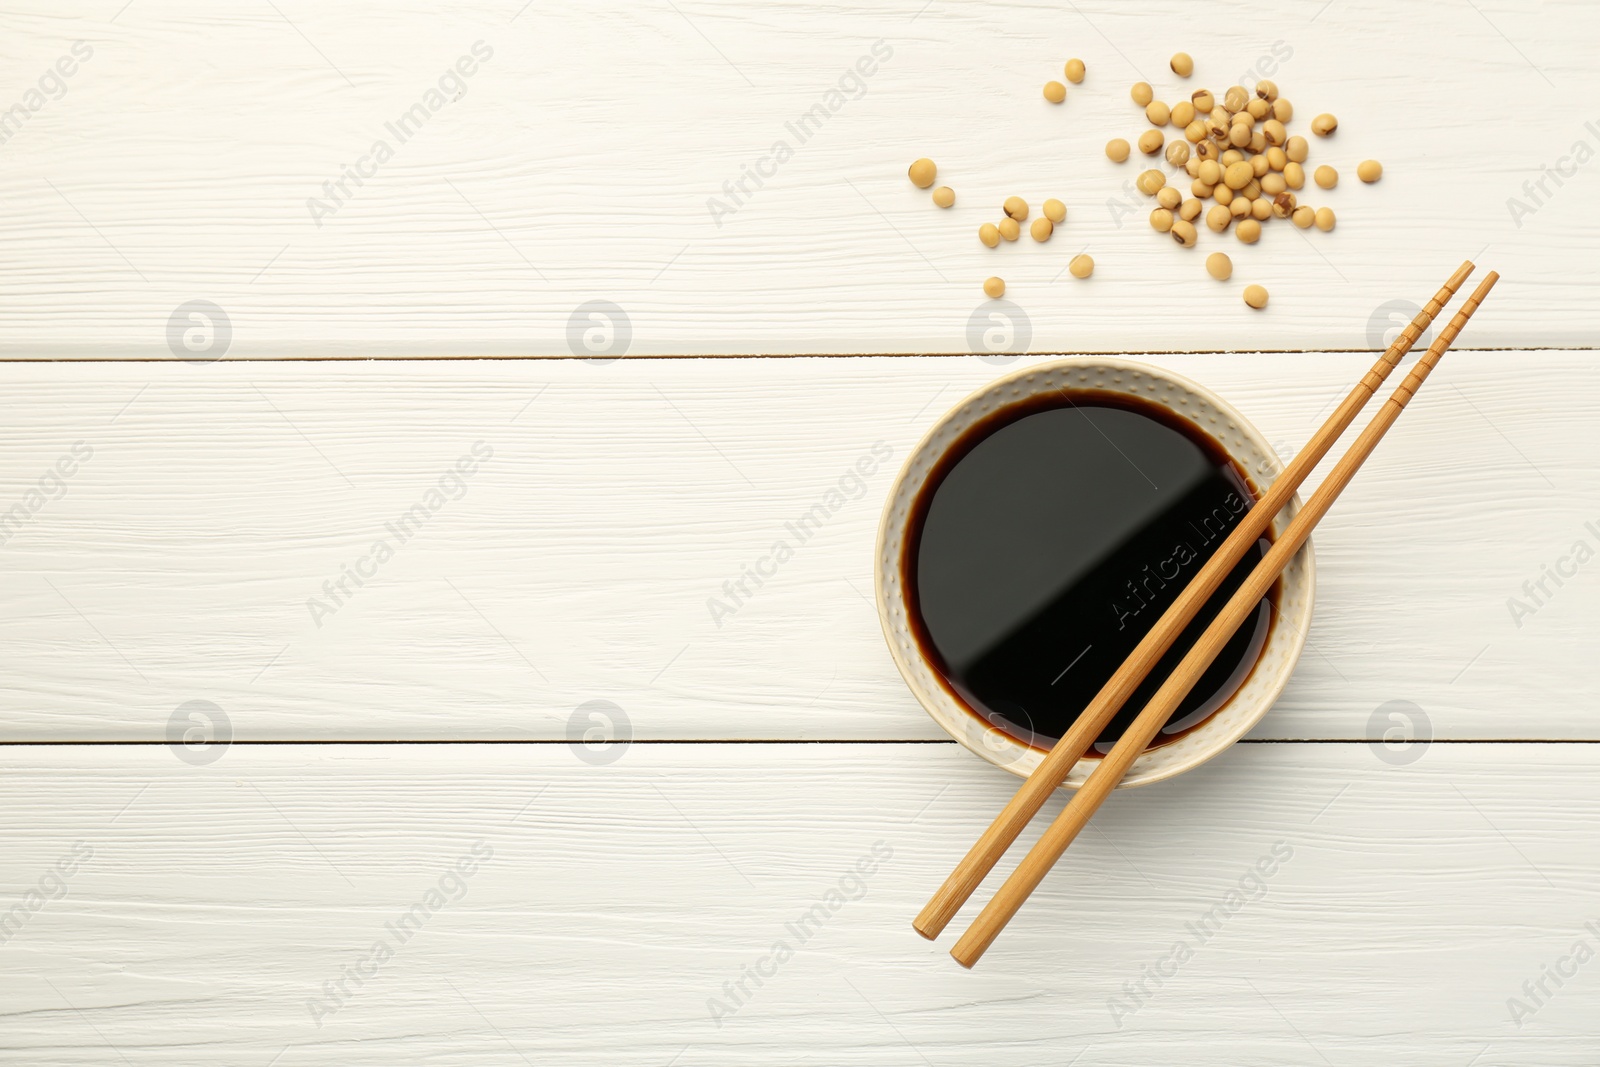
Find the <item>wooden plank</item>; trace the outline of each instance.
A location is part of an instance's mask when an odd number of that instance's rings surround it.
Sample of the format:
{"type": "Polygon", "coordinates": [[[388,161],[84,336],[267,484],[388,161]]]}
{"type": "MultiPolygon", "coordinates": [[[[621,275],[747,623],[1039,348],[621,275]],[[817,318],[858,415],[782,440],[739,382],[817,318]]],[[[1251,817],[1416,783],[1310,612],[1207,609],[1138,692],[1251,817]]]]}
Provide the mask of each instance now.
{"type": "MultiPolygon", "coordinates": [[[[1004,369],[978,359],[832,359],[447,362],[392,364],[9,364],[0,369],[9,414],[0,432],[2,512],[27,497],[79,440],[93,453],[3,545],[8,612],[0,623],[4,732],[11,739],[160,740],[183,702],[207,699],[224,709],[240,739],[563,739],[588,700],[618,704],[636,738],[932,738],[942,736],[904,689],[882,644],[870,598],[875,524],[894,471],[938,412],[1004,369]],[[879,440],[892,450],[890,462],[737,613],[714,621],[707,605],[879,440]],[[480,443],[493,454],[404,542],[389,530],[480,443]],[[330,596],[323,587],[357,564],[377,575],[330,596]],[[392,543],[393,559],[362,562],[378,539],[392,543]]],[[[1575,564],[1572,545],[1598,546],[1600,367],[1587,353],[1452,354],[1315,536],[1320,588],[1310,648],[1280,705],[1257,729],[1260,737],[1361,738],[1382,734],[1390,700],[1419,704],[1438,738],[1600,738],[1589,697],[1589,634],[1600,621],[1595,563],[1575,564]],[[1542,570],[1559,564],[1574,574],[1557,587],[1542,570]]],[[[1365,355],[1160,356],[1159,362],[1218,390],[1289,452],[1369,363],[1365,355]]]]}
{"type": "Polygon", "coordinates": [[[94,52],[7,137],[0,183],[12,222],[0,254],[0,354],[10,357],[170,358],[168,319],[192,299],[225,309],[232,357],[568,353],[572,315],[594,299],[625,309],[634,353],[963,352],[984,277],[999,273],[1029,317],[1035,351],[1369,348],[1371,318],[1390,299],[1422,300],[1461,258],[1478,255],[1506,278],[1469,340],[1473,346],[1592,346],[1599,323],[1593,171],[1574,152],[1600,147],[1591,9],[1581,0],[1527,6],[1488,0],[1443,17],[1433,6],[1353,0],[1294,9],[1252,2],[1225,18],[1199,18],[1179,0],[1129,6],[1093,0],[1047,11],[1015,0],[978,7],[917,0],[889,7],[696,0],[611,11],[488,0],[353,5],[284,0],[217,17],[206,0],[143,0],[85,21],[26,15],[0,45],[13,105],[82,38],[94,52]],[[1127,190],[1143,156],[1117,167],[1102,154],[1106,140],[1143,131],[1127,87],[1148,78],[1166,99],[1264,70],[1277,80],[1303,124],[1323,110],[1341,117],[1339,132],[1312,157],[1342,170],[1340,187],[1306,196],[1340,213],[1331,235],[1272,225],[1256,247],[1208,234],[1186,254],[1143,224],[1150,204],[1127,190]],[[1072,214],[1053,242],[984,250],[974,236],[1009,194],[1063,198],[1072,214]],[[904,178],[909,161],[932,156],[959,202],[940,212],[904,178]],[[1069,54],[1084,57],[1091,73],[1059,109],[1039,96],[1069,54]],[[1221,287],[1204,275],[1199,258],[1218,247],[1237,259],[1235,282],[1221,287]],[[434,92],[450,79],[419,127],[399,136],[390,126],[434,92]],[[1088,284],[1062,274],[1070,255],[1089,249],[1099,266],[1088,284]],[[1272,290],[1270,311],[1252,315],[1237,294],[1251,280],[1272,290]],[[1164,64],[1178,48],[1196,56],[1196,76],[1180,84],[1164,64]],[[1354,164],[1371,156],[1387,166],[1379,186],[1354,181],[1354,164]],[[803,140],[790,128],[814,107],[838,104],[803,140]]]}
{"type": "Polygon", "coordinates": [[[51,895],[0,947],[7,1034],[0,1061],[21,1064],[340,1064],[972,1063],[974,1049],[1018,1063],[1250,1062],[1583,1064],[1591,1053],[1597,963],[1583,963],[1535,1007],[1522,988],[1596,934],[1600,747],[1581,745],[1434,744],[1405,767],[1382,762],[1366,745],[1247,745],[1185,778],[1117,797],[977,970],[966,973],[908,926],[924,896],[1010,790],[1011,778],[952,745],[751,745],[631,745],[604,766],[583,762],[564,746],[235,746],[210,766],[189,766],[159,746],[7,748],[0,783],[8,907],[40,881],[51,895]],[[442,899],[402,940],[387,927],[437,889],[442,899]],[[723,987],[759,964],[768,977],[736,1005],[723,987]],[[797,934],[790,928],[833,890],[841,897],[797,934]],[[81,842],[75,871],[45,878],[81,842]],[[1520,1028],[1511,1020],[1510,997],[1533,1009],[1520,1028]],[[1158,989],[1143,976],[1147,965],[1171,972],[1158,989]],[[1143,981],[1150,995],[1135,1002],[1123,984],[1143,981]],[[781,964],[768,956],[780,940],[795,950],[781,964]],[[343,975],[358,963],[369,972],[358,985],[343,975]],[[477,848],[476,869],[450,875],[477,848]],[[734,1009],[715,1022],[712,998],[734,1009]]]}

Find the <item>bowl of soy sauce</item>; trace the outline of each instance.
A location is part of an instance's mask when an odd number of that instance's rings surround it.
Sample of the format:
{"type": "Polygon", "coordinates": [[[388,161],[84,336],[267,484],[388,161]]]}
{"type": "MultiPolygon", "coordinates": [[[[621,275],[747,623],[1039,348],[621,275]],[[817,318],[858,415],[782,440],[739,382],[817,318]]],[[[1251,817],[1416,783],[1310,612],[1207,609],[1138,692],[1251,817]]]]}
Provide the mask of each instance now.
{"type": "MultiPolygon", "coordinates": [[[[1282,469],[1280,460],[1263,436],[1231,405],[1192,381],[1157,367],[1108,356],[1034,362],[981,388],[945,414],[913,450],[890,489],[876,544],[877,607],[889,648],[905,681],[928,713],[962,745],[1020,776],[1031,772],[1282,469]]],[[[1261,719],[1282,692],[1305,644],[1314,596],[1314,561],[1309,541],[1130,770],[1122,786],[1149,784],[1195,767],[1229,747],[1261,719]]],[[[1297,495],[1219,589],[1068,777],[1067,788],[1080,785],[1288,523],[1301,503],[1297,495]]]]}

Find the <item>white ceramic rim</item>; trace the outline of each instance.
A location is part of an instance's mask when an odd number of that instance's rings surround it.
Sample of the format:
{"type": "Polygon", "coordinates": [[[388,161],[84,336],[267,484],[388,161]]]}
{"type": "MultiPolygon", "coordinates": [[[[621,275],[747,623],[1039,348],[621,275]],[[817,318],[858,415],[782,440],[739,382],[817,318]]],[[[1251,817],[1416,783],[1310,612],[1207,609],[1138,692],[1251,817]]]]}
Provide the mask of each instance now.
{"type": "MultiPolygon", "coordinates": [[[[1281,460],[1261,433],[1233,407],[1206,388],[1162,368],[1109,356],[1082,356],[1030,363],[979,388],[939,418],[913,449],[891,485],[879,525],[875,563],[876,602],[881,626],[898,670],[927,713],[960,744],[998,766],[1025,778],[1041,763],[1044,753],[991,726],[956,697],[922,655],[910,627],[901,579],[901,561],[911,504],[924,486],[934,464],[966,430],[1001,407],[1035,396],[1064,389],[1108,391],[1163,405],[1208,432],[1252,478],[1259,492],[1282,472],[1281,460]]],[[[1277,616],[1254,669],[1234,696],[1200,725],[1179,738],[1144,753],[1134,762],[1120,789],[1149,784],[1192,770],[1230,747],[1260,721],[1282,693],[1304,647],[1311,620],[1315,586],[1314,556],[1309,539],[1282,575],[1277,616]]],[[[1098,758],[1080,758],[1063,787],[1076,789],[1099,762],[1098,758]]],[[[1302,503],[1297,493],[1274,521],[1274,536],[1280,536],[1302,503]]]]}

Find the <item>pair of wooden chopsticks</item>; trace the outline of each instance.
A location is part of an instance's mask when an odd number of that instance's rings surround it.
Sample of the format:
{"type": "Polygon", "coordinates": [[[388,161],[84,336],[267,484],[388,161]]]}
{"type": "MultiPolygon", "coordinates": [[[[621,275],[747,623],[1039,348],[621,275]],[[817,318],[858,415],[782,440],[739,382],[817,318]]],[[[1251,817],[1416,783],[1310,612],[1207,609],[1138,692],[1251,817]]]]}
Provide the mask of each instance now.
{"type": "MultiPolygon", "coordinates": [[[[924,938],[936,938],[1133,693],[1284,506],[1475,268],[1468,260],[1446,282],[1270,486],[1056,744],[930,900],[912,925],[924,938]]],[[[1118,741],[950,952],[965,967],[973,966],[1113,790],[1245,618],[1257,605],[1447,350],[1499,278],[1491,271],[1410,371],[1265,555],[1118,741]]]]}

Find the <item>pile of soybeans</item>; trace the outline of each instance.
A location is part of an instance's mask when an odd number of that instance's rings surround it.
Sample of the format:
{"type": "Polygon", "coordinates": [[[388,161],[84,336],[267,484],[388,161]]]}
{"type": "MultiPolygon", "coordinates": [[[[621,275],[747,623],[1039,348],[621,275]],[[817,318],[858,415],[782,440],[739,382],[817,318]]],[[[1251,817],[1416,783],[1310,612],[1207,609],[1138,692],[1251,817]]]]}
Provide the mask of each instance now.
{"type": "MultiPolygon", "coordinates": [[[[1250,90],[1234,84],[1218,98],[1210,89],[1200,88],[1172,105],[1157,99],[1149,83],[1133,84],[1130,96],[1151,126],[1136,141],[1139,151],[1183,171],[1191,180],[1186,193],[1160,169],[1145,169],[1133,183],[1139,191],[1157,201],[1149,220],[1152,227],[1186,249],[1199,243],[1198,220],[1217,235],[1232,229],[1236,239],[1250,245],[1259,240],[1264,224],[1281,218],[1301,229],[1334,230],[1337,221],[1332,209],[1299,202],[1311,149],[1306,137],[1289,132],[1295,109],[1273,81],[1261,80],[1250,90]]],[[[979,239],[993,249],[1021,220],[1014,209],[1018,204],[1025,219],[1027,206],[1015,196],[1006,202],[1002,222],[980,226],[979,239]]],[[[1207,273],[1222,281],[1232,276],[1232,261],[1219,251],[1206,259],[1207,273]]],[[[1318,138],[1329,138],[1338,128],[1337,118],[1324,112],[1310,121],[1309,130],[1318,138]]],[[[931,186],[935,170],[931,160],[914,162],[908,175],[920,188],[931,186]]],[[[1319,165],[1310,176],[1319,189],[1334,189],[1340,175],[1332,165],[1319,165]]],[[[1105,145],[1106,156],[1118,164],[1128,161],[1133,150],[1128,141],[1117,137],[1105,145]]],[[[1383,166],[1373,159],[1358,163],[1355,174],[1364,183],[1381,179],[1383,166]]],[[[1265,308],[1269,294],[1260,284],[1243,289],[1244,303],[1255,309],[1265,308]]],[[[1172,71],[1183,79],[1193,74],[1193,59],[1180,52],[1169,61],[1172,71]]],[[[1065,101],[1067,87],[1053,80],[1044,86],[1044,98],[1054,105],[1065,101]]],[[[1047,227],[1061,222],[1066,210],[1057,200],[1046,201],[1047,227]]],[[[1066,78],[1075,84],[1084,81],[1085,65],[1075,58],[1066,64],[1066,78]]],[[[1083,279],[1093,271],[1093,261],[1082,255],[1074,260],[1072,274],[1083,279]]],[[[934,192],[935,203],[945,208],[954,203],[954,192],[945,187],[934,192]]],[[[983,284],[991,298],[1004,294],[1004,282],[992,277],[983,284]]],[[[1050,230],[1034,231],[1035,240],[1047,240],[1050,230]]]]}

